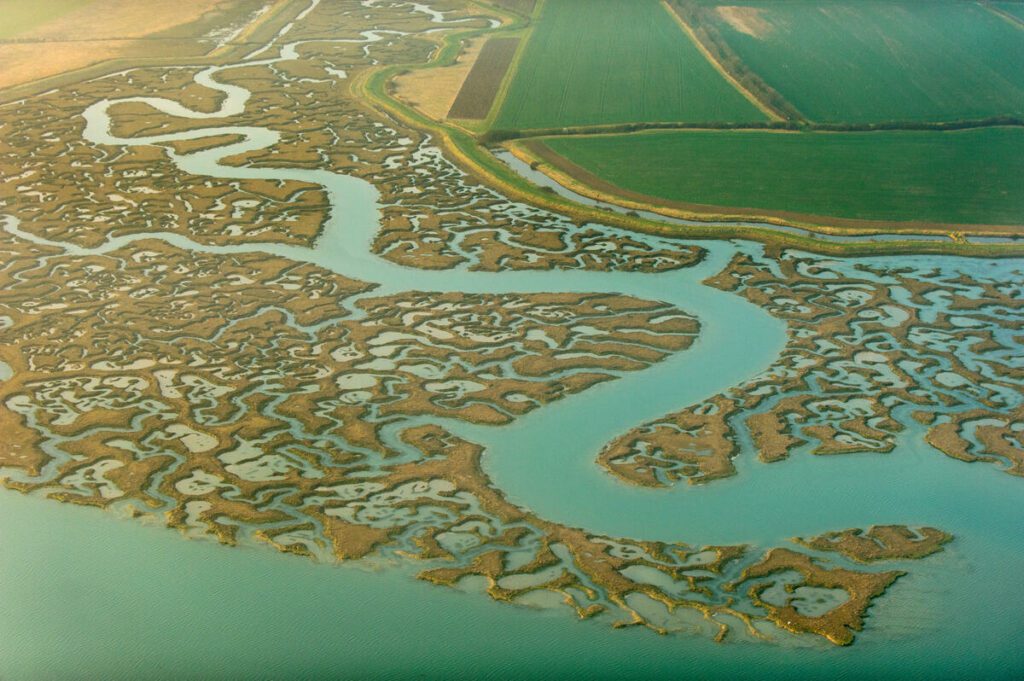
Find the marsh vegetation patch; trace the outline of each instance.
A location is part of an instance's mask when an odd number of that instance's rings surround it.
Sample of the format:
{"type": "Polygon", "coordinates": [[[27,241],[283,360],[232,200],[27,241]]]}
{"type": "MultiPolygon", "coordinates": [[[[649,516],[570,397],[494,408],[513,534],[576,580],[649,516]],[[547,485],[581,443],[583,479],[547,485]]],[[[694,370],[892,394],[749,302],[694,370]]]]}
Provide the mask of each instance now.
{"type": "Polygon", "coordinates": [[[130,2],[115,0],[48,0],[40,3],[0,0],[0,65],[0,88],[29,82],[120,57],[195,56],[204,54],[217,47],[217,40],[210,36],[229,27],[242,27],[259,17],[261,8],[268,4],[265,0],[193,0],[183,3],[170,3],[159,0],[134,0],[130,2]]]}

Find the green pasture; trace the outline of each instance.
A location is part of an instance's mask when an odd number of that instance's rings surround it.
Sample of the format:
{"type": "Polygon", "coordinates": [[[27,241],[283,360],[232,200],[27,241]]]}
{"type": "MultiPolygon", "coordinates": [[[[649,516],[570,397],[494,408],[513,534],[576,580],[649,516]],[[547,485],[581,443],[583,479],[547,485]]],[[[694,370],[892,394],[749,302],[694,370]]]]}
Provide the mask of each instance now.
{"type": "Polygon", "coordinates": [[[980,4],[958,0],[789,0],[785,2],[755,0],[742,3],[744,11],[753,11],[753,36],[735,27],[706,3],[704,18],[712,22],[742,60],[811,120],[825,122],[948,121],[1024,114],[1024,31],[980,4]]]}
{"type": "Polygon", "coordinates": [[[717,73],[658,0],[545,0],[532,30],[505,99],[493,127],[497,129],[514,130],[638,122],[741,122],[764,121],[766,117],[717,73]]]}
{"type": "Polygon", "coordinates": [[[777,133],[758,131],[676,131],[622,135],[547,138],[545,142],[550,149],[601,179],[626,190],[671,201],[727,207],[882,221],[922,221],[949,224],[1024,224],[1024,128],[986,128],[951,132],[914,131],[819,133],[777,133]]]}
{"type": "Polygon", "coordinates": [[[15,38],[63,15],[69,12],[89,4],[95,0],[40,0],[36,1],[18,0],[0,0],[0,39],[6,39],[15,38]]]}

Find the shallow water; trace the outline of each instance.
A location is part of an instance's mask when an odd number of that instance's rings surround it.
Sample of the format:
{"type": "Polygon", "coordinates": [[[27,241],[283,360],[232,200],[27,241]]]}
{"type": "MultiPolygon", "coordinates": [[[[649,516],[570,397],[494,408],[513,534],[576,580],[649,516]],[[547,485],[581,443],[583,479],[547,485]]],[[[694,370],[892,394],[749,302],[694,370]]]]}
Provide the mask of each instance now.
{"type": "MultiPolygon", "coordinates": [[[[421,271],[402,268],[369,252],[378,217],[377,192],[364,181],[323,171],[219,166],[218,159],[275,142],[273,131],[232,126],[133,140],[113,138],[104,101],[87,110],[87,139],[102,144],[146,144],[231,133],[245,135],[239,144],[173,158],[187,172],[210,176],[302,180],[324,185],[336,209],[316,249],[266,244],[226,247],[201,246],[178,234],[148,234],[116,238],[98,249],[66,248],[69,253],[105,253],[137,239],[159,237],[177,246],[214,253],[261,251],[312,263],[380,286],[373,295],[412,290],[483,292],[611,291],[670,302],[701,319],[701,336],[692,348],[654,366],[545,407],[501,429],[446,421],[451,431],[486,446],[485,470],[510,498],[546,518],[611,536],[768,546],[796,535],[885,522],[935,525],[958,535],[952,548],[921,563],[872,609],[868,627],[852,649],[835,649],[816,640],[716,645],[700,636],[659,637],[643,630],[615,631],[604,621],[579,623],[566,615],[505,606],[484,598],[413,581],[405,563],[374,572],[352,567],[330,568],[247,548],[229,550],[86,510],[0,492],[0,678],[37,678],[76,672],[86,678],[349,675],[527,677],[680,675],[787,678],[796,672],[829,678],[966,674],[1013,678],[1024,672],[1024,655],[1017,639],[1024,626],[1024,532],[1024,485],[989,466],[969,466],[943,457],[923,444],[919,430],[909,429],[892,455],[804,456],[773,466],[756,463],[748,450],[739,455],[739,476],[705,486],[656,491],[625,486],[594,465],[594,458],[606,442],[634,425],[710,396],[756,374],[774,361],[785,341],[783,324],[743,298],[701,285],[700,280],[720,270],[738,249],[758,249],[747,243],[702,242],[709,255],[698,267],[657,275],[618,273],[421,271]]],[[[227,94],[221,112],[199,115],[164,99],[142,99],[173,116],[220,118],[242,110],[249,94],[242,88],[217,84],[210,68],[196,79],[227,94]]],[[[294,43],[264,62],[295,57],[294,43]]],[[[939,259],[901,260],[929,268],[939,259]]],[[[30,239],[8,218],[5,229],[30,239]]]]}
{"type": "Polygon", "coordinates": [[[318,565],[256,549],[227,550],[207,542],[183,541],[171,531],[136,524],[92,509],[76,508],[6,492],[0,494],[0,677],[15,680],[73,676],[79,678],[307,678],[334,675],[367,678],[565,678],[570,674],[596,678],[680,677],[785,679],[797,674],[807,678],[1019,678],[1024,662],[1019,640],[1023,599],[1017,581],[1024,567],[1019,542],[1020,515],[990,520],[1005,530],[992,535],[966,534],[948,551],[915,566],[914,572],[873,608],[868,628],[851,649],[805,640],[791,646],[739,642],[716,644],[701,636],[658,636],[646,630],[612,630],[606,621],[578,622],[563,613],[500,605],[479,596],[416,582],[398,565],[379,571],[318,565]]]}

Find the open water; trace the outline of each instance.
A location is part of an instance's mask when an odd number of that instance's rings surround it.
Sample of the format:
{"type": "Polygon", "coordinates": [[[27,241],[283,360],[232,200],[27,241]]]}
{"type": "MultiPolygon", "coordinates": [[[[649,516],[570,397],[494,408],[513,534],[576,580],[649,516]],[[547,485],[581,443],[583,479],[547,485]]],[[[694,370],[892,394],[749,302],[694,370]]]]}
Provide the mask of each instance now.
{"type": "MultiPolygon", "coordinates": [[[[868,626],[852,648],[839,649],[810,637],[773,644],[738,641],[718,645],[700,636],[658,636],[644,629],[613,630],[606,619],[578,623],[566,612],[507,606],[481,596],[416,582],[409,564],[326,566],[251,548],[228,550],[99,512],[0,492],[0,679],[76,678],[350,677],[601,678],[864,678],[1024,677],[1024,484],[988,466],[968,466],[932,452],[912,428],[892,454],[825,458],[802,457],[773,466],[758,464],[748,450],[739,455],[739,476],[705,486],[656,491],[625,486],[597,469],[593,459],[604,443],[634,425],[706,398],[765,369],[784,346],[783,324],[743,299],[699,284],[750,243],[702,242],[709,255],[698,267],[662,275],[578,272],[428,272],[405,269],[377,257],[368,249],[379,215],[376,191],[364,181],[323,171],[221,167],[219,159],[277,141],[272,131],[234,126],[130,140],[110,136],[107,100],[88,109],[86,138],[93,143],[136,145],[231,133],[245,136],[238,144],[172,158],[186,171],[213,177],[291,179],[321,183],[336,209],[316,249],[263,244],[241,247],[200,246],[177,234],[121,237],[95,249],[67,248],[70,253],[106,252],[138,238],[163,238],[177,246],[213,252],[261,251],[313,263],[380,286],[373,295],[409,290],[487,292],[612,291],[671,302],[701,319],[701,335],[694,347],[645,372],[638,372],[536,411],[503,428],[446,423],[458,434],[486,446],[485,470],[512,501],[530,507],[543,517],[614,536],[713,543],[777,544],[792,536],[885,522],[935,525],[958,536],[948,550],[921,562],[872,608],[868,626]]],[[[172,116],[223,118],[243,110],[249,92],[217,83],[215,73],[229,66],[204,70],[196,80],[226,93],[221,111],[202,115],[162,99],[143,99],[172,116]]],[[[294,43],[259,64],[297,57],[294,43]]],[[[32,239],[8,218],[5,229],[32,239]]]]}

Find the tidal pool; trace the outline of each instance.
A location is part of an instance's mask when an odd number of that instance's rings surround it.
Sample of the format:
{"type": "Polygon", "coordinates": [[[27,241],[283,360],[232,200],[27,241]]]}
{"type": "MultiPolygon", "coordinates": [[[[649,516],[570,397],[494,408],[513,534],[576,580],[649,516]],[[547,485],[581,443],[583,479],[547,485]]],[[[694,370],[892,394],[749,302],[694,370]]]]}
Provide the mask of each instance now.
{"type": "MultiPolygon", "coordinates": [[[[324,187],[334,210],[315,249],[267,243],[212,247],[163,231],[115,238],[93,249],[33,237],[9,217],[3,223],[9,234],[78,255],[97,255],[152,237],[181,248],[212,254],[263,253],[312,264],[378,285],[374,297],[414,290],[471,293],[611,292],[670,303],[701,321],[695,345],[643,371],[623,372],[615,380],[545,406],[502,428],[421,416],[403,420],[401,427],[441,423],[452,433],[485,446],[483,466],[493,482],[511,501],[558,522],[617,537],[772,547],[794,536],[885,522],[938,525],[958,537],[951,549],[920,564],[870,611],[870,625],[853,649],[833,650],[826,644],[782,635],[775,645],[740,641],[719,647],[700,637],[657,637],[643,630],[611,631],[604,615],[591,622],[495,604],[480,596],[413,582],[409,564],[377,561],[379,569],[321,566],[246,549],[229,551],[97,513],[0,493],[0,676],[32,678],[74,669],[93,677],[245,675],[277,678],[325,673],[386,676],[563,677],[570,673],[627,678],[693,671],[701,676],[814,677],[892,674],[1018,676],[1024,663],[1016,638],[1024,622],[1024,594],[1016,583],[1024,565],[1024,490],[1017,479],[939,456],[922,444],[922,428],[908,428],[891,454],[823,458],[803,456],[773,467],[756,463],[745,445],[737,460],[740,476],[705,486],[655,490],[626,486],[594,465],[600,448],[630,427],[711,396],[762,372],[784,351],[785,324],[738,295],[701,284],[739,253],[760,251],[760,245],[742,242],[701,242],[707,257],[693,267],[661,274],[571,271],[423,271],[401,267],[371,252],[379,220],[378,193],[367,181],[325,171],[225,166],[220,159],[273,145],[279,136],[269,129],[231,125],[137,139],[110,134],[109,99],[87,109],[86,141],[111,146],[141,146],[235,134],[243,141],[189,154],[167,153],[182,171],[210,177],[305,181],[324,187]]],[[[133,98],[173,117],[217,120],[243,112],[249,91],[213,78],[233,65],[202,70],[195,81],[226,95],[217,113],[197,113],[163,98],[133,98]]],[[[387,524],[391,498],[447,494],[446,481],[410,482],[379,501],[371,483],[333,491],[365,499],[367,524],[387,524]]],[[[270,480],[282,472],[280,459],[255,461],[260,443],[247,441],[231,454],[230,464],[243,480],[270,480]]],[[[338,379],[353,400],[378,383],[364,374],[345,374],[338,379]]],[[[199,432],[172,424],[172,434],[194,451],[210,446],[199,432]]],[[[250,66],[300,58],[294,42],[250,66]]],[[[222,481],[197,474],[178,489],[201,491],[222,481]]],[[[439,381],[437,391],[472,392],[480,383],[439,381]]],[[[455,547],[471,542],[473,527],[437,539],[455,547]]],[[[899,261],[921,269],[954,261],[924,258],[899,261]]],[[[382,439],[393,444],[397,426],[389,424],[382,439]]],[[[367,31],[359,42],[377,41],[383,32],[367,31]]],[[[966,270],[989,266],[958,260],[966,270]]]]}

